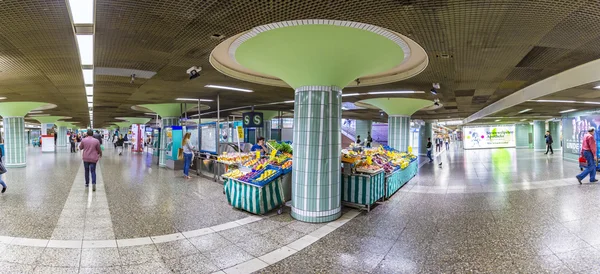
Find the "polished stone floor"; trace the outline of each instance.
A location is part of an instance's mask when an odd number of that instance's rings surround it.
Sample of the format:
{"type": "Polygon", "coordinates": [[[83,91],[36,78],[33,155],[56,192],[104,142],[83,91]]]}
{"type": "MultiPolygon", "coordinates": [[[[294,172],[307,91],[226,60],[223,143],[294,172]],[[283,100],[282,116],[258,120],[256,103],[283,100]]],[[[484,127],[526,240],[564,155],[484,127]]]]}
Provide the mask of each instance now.
{"type": "Polygon", "coordinates": [[[376,206],[369,213],[345,208],[342,219],[326,224],[306,224],[291,219],[287,210],[281,215],[254,216],[231,208],[222,193],[222,185],[203,178],[183,179],[179,172],[158,168],[146,154],[125,153],[121,158],[108,147],[99,166],[98,190],[92,193],[84,188],[83,169],[79,156],[62,149],[55,154],[42,154],[38,148],[28,148],[28,168],[12,169],[3,177],[10,188],[0,197],[0,273],[248,273],[256,271],[266,273],[589,273],[600,271],[600,196],[600,184],[579,185],[573,176],[579,172],[576,163],[562,161],[560,153],[550,156],[528,150],[502,149],[464,151],[454,147],[439,155],[433,165],[423,161],[419,174],[389,200],[376,206]]]}

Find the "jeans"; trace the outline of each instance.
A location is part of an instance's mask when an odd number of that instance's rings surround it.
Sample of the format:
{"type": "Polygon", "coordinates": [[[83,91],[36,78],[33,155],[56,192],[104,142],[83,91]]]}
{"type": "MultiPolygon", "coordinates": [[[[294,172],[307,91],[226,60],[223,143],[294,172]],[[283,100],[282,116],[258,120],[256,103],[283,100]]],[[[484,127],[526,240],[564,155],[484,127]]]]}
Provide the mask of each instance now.
{"type": "Polygon", "coordinates": [[[445,143],[446,147],[446,150],[449,150],[449,143],[447,142],[445,143]]]}
{"type": "Polygon", "coordinates": [[[95,185],[96,183],[96,163],[88,162],[84,162],[85,174],[85,181],[86,185],[89,185],[89,174],[91,170],[92,184],[95,185]]]}
{"type": "Polygon", "coordinates": [[[553,154],[552,144],[547,144],[547,149],[545,153],[548,154],[549,151],[553,154]]]}
{"type": "Polygon", "coordinates": [[[589,174],[590,176],[590,181],[595,181],[596,171],[596,164],[594,160],[594,157],[591,151],[586,150],[585,152],[584,150],[584,156],[587,162],[587,167],[582,173],[577,176],[578,178],[583,179],[589,174]]]}
{"type": "Polygon", "coordinates": [[[75,143],[73,142],[70,143],[71,147],[71,153],[75,153],[76,151],[75,147],[75,143]]]}
{"type": "Polygon", "coordinates": [[[428,148],[427,155],[427,157],[431,160],[429,161],[433,161],[432,155],[432,151],[429,149],[428,148]]]}
{"type": "Polygon", "coordinates": [[[6,185],[6,184],[2,179],[2,175],[0,175],[0,185],[4,188],[8,187],[6,185]]]}
{"type": "Polygon", "coordinates": [[[189,171],[192,160],[192,153],[184,153],[184,164],[183,171],[185,176],[189,176],[189,171]]]}

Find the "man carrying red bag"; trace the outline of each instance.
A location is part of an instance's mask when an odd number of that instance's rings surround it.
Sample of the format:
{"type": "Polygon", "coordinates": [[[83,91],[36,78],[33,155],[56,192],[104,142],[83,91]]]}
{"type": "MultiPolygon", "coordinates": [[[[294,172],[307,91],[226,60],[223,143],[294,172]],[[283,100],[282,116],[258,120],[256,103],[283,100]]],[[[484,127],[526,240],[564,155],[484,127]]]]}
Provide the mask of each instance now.
{"type": "Polygon", "coordinates": [[[599,181],[595,179],[596,172],[597,152],[597,147],[596,142],[594,138],[594,131],[595,131],[594,127],[590,127],[587,134],[584,137],[582,145],[582,155],[585,159],[587,163],[585,170],[580,174],[575,177],[582,185],[582,180],[589,174],[591,183],[599,181]]]}

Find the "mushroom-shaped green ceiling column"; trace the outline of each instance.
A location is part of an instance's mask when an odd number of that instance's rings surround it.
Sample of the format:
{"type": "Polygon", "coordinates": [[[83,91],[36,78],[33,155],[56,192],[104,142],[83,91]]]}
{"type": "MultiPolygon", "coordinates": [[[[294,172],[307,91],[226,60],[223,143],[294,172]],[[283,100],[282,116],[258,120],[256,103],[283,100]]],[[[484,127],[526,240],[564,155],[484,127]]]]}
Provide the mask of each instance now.
{"type": "Polygon", "coordinates": [[[123,117],[119,118],[116,119],[119,119],[124,120],[132,123],[133,124],[143,124],[141,125],[148,123],[151,119],[152,118],[136,117],[123,117]]]}
{"type": "Polygon", "coordinates": [[[54,125],[54,123],[60,119],[69,118],[71,117],[55,116],[32,116],[27,117],[38,121],[41,125],[41,133],[42,135],[46,135],[47,130],[47,126],[50,124],[54,125]]]}
{"type": "Polygon", "coordinates": [[[56,131],[57,137],[57,147],[67,147],[68,142],[67,131],[68,128],[71,124],[69,122],[63,121],[55,121],[54,123],[57,127],[57,133],[56,131]]]}
{"type": "Polygon", "coordinates": [[[361,82],[361,86],[393,82],[413,76],[423,70],[427,64],[426,54],[418,45],[405,37],[383,28],[362,23],[332,20],[298,20],[268,24],[234,36],[221,43],[211,54],[210,62],[218,70],[232,77],[252,82],[280,86],[291,86],[295,91],[294,128],[293,144],[294,148],[292,182],[292,216],[299,220],[309,222],[327,222],[337,219],[341,214],[341,184],[340,164],[341,142],[341,88],[361,82]]]}
{"type": "Polygon", "coordinates": [[[163,150],[166,146],[166,133],[165,128],[170,126],[179,125],[179,118],[183,111],[188,111],[198,106],[194,104],[170,103],[165,103],[163,104],[148,104],[140,105],[138,106],[152,111],[153,112],[158,114],[161,118],[161,134],[160,143],[159,166],[162,167],[166,167],[166,162],[167,160],[166,155],[163,150]],[[187,109],[183,108],[187,105],[187,109]]]}
{"type": "Polygon", "coordinates": [[[116,123],[113,123],[119,127],[119,131],[123,132],[125,132],[121,134],[126,134],[129,129],[129,128],[132,124],[131,122],[126,121],[122,122],[114,122],[116,123]]]}
{"type": "MultiPolygon", "coordinates": [[[[388,114],[388,145],[391,147],[401,151],[407,151],[410,140],[410,116],[420,109],[430,106],[434,103],[428,100],[408,98],[378,98],[359,101],[356,105],[370,105],[382,110],[388,114]]],[[[418,154],[415,150],[413,153],[418,154]]]]}
{"type": "Polygon", "coordinates": [[[26,152],[27,140],[26,140],[24,116],[29,112],[35,109],[49,109],[57,106],[51,104],[39,102],[5,102],[0,104],[0,115],[3,119],[4,128],[5,158],[6,158],[5,165],[8,167],[26,167],[26,152]]]}

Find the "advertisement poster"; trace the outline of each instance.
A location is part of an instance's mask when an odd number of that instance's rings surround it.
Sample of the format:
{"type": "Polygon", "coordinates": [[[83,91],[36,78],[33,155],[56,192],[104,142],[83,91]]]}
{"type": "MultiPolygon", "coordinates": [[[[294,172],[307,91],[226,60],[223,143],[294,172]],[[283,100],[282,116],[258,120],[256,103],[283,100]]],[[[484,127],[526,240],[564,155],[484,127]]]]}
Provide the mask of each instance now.
{"type": "MultiPolygon", "coordinates": [[[[590,127],[595,127],[595,139],[600,140],[600,133],[598,132],[600,129],[600,113],[592,112],[587,113],[583,113],[579,115],[576,114],[570,117],[564,117],[562,120],[562,134],[564,143],[563,150],[566,158],[571,158],[576,159],[580,155],[582,143],[584,137],[590,127]],[[571,154],[573,157],[567,157],[567,154],[571,154]]],[[[596,151],[600,152],[600,150],[596,151]]]]}
{"type": "Polygon", "coordinates": [[[515,130],[515,125],[499,125],[497,126],[472,126],[463,128],[464,138],[464,149],[494,148],[516,147],[515,130]]]}
{"type": "Polygon", "coordinates": [[[136,152],[138,149],[139,144],[138,141],[138,135],[139,125],[137,124],[133,124],[131,127],[131,137],[130,141],[132,142],[132,151],[136,152]]]}

